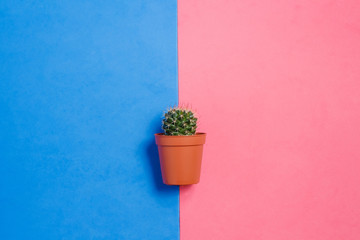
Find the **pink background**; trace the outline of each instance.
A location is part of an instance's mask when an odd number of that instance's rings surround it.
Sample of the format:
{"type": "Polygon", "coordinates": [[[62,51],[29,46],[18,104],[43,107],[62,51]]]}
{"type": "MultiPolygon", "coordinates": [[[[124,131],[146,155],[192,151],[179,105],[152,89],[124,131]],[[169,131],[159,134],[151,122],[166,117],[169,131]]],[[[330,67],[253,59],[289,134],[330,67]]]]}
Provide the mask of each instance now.
{"type": "Polygon", "coordinates": [[[181,187],[180,198],[180,228],[182,240],[236,239],[253,240],[261,239],[308,240],[343,239],[360,240],[360,1],[332,1],[328,0],[314,1],[248,1],[244,0],[220,1],[203,0],[191,1],[179,0],[179,100],[183,103],[191,102],[194,108],[198,110],[200,118],[200,130],[207,132],[208,137],[204,153],[201,183],[190,187],[181,187]]]}

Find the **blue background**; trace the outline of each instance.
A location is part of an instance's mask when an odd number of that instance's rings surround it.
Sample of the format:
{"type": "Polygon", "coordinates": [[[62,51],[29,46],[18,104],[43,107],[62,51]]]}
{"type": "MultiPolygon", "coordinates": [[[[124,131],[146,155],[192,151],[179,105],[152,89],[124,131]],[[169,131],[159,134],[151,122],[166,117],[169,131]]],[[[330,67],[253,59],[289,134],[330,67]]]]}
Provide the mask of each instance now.
{"type": "Polygon", "coordinates": [[[175,0],[142,1],[138,0],[108,1],[3,1],[0,5],[0,178],[0,239],[179,239],[179,188],[162,185],[157,152],[153,134],[160,131],[161,115],[167,107],[177,103],[177,8],[175,0]]]}

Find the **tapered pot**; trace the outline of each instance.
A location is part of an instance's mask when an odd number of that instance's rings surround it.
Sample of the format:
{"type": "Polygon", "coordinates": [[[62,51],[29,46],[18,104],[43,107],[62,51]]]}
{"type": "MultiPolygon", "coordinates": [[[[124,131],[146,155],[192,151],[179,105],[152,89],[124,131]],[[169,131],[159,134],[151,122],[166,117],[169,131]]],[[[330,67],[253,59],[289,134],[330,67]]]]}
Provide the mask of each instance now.
{"type": "Polygon", "coordinates": [[[187,136],[169,136],[162,133],[158,134],[155,134],[155,139],[158,146],[159,155],[163,182],[168,185],[186,185],[198,183],[200,179],[201,165],[202,160],[203,146],[205,142],[206,134],[204,133],[196,133],[195,135],[187,136]]]}

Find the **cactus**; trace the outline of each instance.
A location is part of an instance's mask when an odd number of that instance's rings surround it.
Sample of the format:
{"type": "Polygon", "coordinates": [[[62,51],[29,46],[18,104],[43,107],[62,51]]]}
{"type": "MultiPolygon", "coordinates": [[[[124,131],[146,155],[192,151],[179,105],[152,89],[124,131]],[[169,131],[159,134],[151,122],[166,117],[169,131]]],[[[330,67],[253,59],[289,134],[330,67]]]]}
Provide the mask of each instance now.
{"type": "Polygon", "coordinates": [[[162,121],[162,129],[164,130],[164,134],[167,135],[173,136],[192,135],[196,134],[197,123],[197,119],[194,115],[194,114],[191,110],[179,107],[173,107],[175,108],[171,108],[164,114],[164,118],[162,121]]]}

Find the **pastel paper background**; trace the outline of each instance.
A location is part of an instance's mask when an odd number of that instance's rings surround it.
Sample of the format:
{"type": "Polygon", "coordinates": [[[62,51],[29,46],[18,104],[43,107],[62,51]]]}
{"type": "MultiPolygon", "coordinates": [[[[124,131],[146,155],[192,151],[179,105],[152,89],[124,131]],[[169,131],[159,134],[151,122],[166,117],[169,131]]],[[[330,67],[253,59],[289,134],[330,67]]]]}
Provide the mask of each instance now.
{"type": "Polygon", "coordinates": [[[19,239],[23,240],[90,239],[179,239],[179,222],[178,187],[168,187],[162,183],[156,147],[153,134],[160,131],[160,119],[163,111],[168,105],[177,103],[177,1],[67,1],[2,1],[0,7],[0,240],[19,239]]]}
{"type": "Polygon", "coordinates": [[[186,0],[150,1],[93,1],[81,2],[67,1],[3,1],[0,10],[0,239],[180,239],[184,240],[233,239],[270,240],[359,240],[360,236],[360,7],[359,1],[312,1],[186,0]],[[160,131],[160,116],[167,107],[179,101],[198,110],[200,121],[199,131],[208,132],[200,184],[180,188],[180,210],[179,205],[179,188],[162,184],[158,157],[153,134],[160,131]]]}
{"type": "Polygon", "coordinates": [[[185,103],[191,103],[199,112],[201,124],[199,130],[207,132],[208,136],[204,151],[202,175],[199,185],[180,188],[180,227],[182,240],[238,239],[265,240],[336,240],[340,239],[355,240],[360,239],[360,30],[360,5],[358,1],[246,1],[217,1],[211,0],[191,1],[179,0],[178,10],[179,26],[179,101],[185,103]]]}

